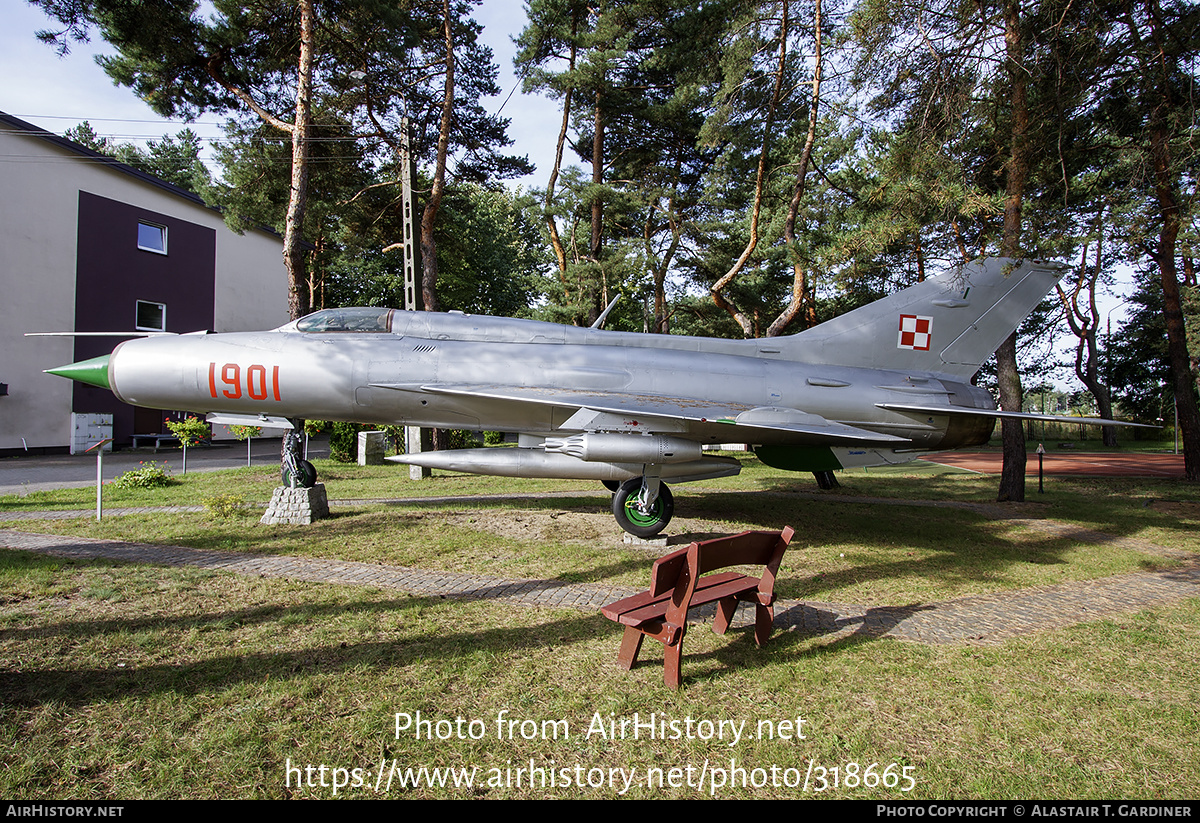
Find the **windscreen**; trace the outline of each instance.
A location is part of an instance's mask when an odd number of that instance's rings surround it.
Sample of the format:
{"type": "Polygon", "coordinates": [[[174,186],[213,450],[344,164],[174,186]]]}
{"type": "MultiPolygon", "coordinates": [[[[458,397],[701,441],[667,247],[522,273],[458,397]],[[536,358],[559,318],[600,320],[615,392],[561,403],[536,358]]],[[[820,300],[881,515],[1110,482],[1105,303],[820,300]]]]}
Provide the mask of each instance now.
{"type": "Polygon", "coordinates": [[[306,316],[297,321],[296,327],[298,331],[308,333],[367,332],[386,332],[390,331],[392,309],[366,307],[325,309],[306,316]]]}

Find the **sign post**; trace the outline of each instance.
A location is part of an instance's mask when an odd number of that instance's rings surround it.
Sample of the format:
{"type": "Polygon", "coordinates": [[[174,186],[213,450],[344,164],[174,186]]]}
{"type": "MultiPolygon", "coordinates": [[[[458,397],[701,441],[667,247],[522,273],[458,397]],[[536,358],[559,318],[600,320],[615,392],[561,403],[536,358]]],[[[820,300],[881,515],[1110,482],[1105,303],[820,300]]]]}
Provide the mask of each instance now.
{"type": "Polygon", "coordinates": [[[95,451],[97,460],[96,479],[96,520],[99,522],[102,518],[102,459],[105,445],[112,442],[113,438],[108,438],[98,442],[84,452],[95,451]]]}
{"type": "Polygon", "coordinates": [[[1039,443],[1037,450],[1039,469],[1039,494],[1044,493],[1043,476],[1043,462],[1045,451],[1043,443],[1039,443]]]}

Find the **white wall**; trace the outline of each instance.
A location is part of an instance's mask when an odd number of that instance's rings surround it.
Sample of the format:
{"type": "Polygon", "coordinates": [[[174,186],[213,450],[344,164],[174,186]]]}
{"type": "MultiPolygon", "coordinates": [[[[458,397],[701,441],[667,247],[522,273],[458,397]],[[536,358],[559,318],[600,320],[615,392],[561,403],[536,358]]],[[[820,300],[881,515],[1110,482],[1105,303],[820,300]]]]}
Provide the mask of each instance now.
{"type": "Polygon", "coordinates": [[[73,344],[70,338],[26,338],[24,332],[74,331],[78,195],[82,190],[217,230],[214,331],[239,331],[273,328],[287,322],[287,278],[281,254],[282,239],[264,232],[251,231],[239,236],[225,227],[220,215],[205,207],[0,121],[0,382],[9,383],[9,396],[0,398],[0,449],[22,448],[22,437],[29,447],[66,446],[70,443],[71,381],[41,372],[73,361],[73,344]]]}
{"type": "Polygon", "coordinates": [[[263,232],[247,232],[241,236],[223,227],[216,236],[216,262],[217,272],[214,301],[215,332],[253,331],[275,328],[290,321],[288,309],[288,278],[282,255],[282,238],[263,232]]]}

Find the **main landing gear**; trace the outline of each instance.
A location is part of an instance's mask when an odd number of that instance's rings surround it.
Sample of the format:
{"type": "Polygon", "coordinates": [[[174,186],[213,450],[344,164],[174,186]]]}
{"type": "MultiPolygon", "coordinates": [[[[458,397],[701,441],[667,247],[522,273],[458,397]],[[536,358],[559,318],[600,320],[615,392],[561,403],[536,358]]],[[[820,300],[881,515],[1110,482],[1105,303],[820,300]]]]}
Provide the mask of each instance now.
{"type": "Polygon", "coordinates": [[[284,434],[282,447],[281,478],[283,485],[292,488],[311,488],[315,486],[317,478],[317,472],[312,463],[302,458],[300,437],[294,429],[284,434]]]}
{"type": "MultiPolygon", "coordinates": [[[[656,478],[640,478],[636,477],[622,482],[615,491],[612,501],[612,510],[619,525],[627,532],[641,538],[653,537],[663,530],[671,520],[674,510],[673,496],[667,485],[656,478]]],[[[609,481],[605,481],[605,486],[609,487],[609,481]]]]}

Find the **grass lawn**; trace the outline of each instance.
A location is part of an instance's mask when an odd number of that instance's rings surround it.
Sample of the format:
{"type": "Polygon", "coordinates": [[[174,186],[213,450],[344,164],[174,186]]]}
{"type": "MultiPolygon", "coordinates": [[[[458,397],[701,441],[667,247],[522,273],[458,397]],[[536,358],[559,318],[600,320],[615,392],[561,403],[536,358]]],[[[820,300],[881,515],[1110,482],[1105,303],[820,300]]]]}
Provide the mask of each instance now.
{"type": "MultiPolygon", "coordinates": [[[[857,635],[814,636],[782,631],[761,651],[745,629],[719,637],[699,626],[687,634],[681,691],[663,689],[660,646],[647,642],[640,667],[627,673],[613,665],[620,632],[597,613],[407,595],[402,592],[239,576],[215,571],[65,560],[0,550],[0,795],[16,799],[369,797],[926,798],[1193,798],[1200,795],[1199,600],[1190,600],[987,645],[930,645],[857,635]]],[[[1008,507],[1021,518],[1050,518],[1130,541],[1105,543],[1049,534],[1019,520],[998,520],[973,507],[992,503],[995,480],[930,466],[842,474],[840,490],[818,494],[810,478],[780,473],[749,458],[742,476],[676,487],[677,514],[670,531],[686,540],[748,528],[798,528],[777,588],[782,597],[873,606],[904,606],[1177,566],[1200,549],[1194,487],[1169,481],[1055,478],[1037,500],[1008,507]]],[[[9,528],[260,553],[346,559],[439,570],[643,587],[655,555],[623,544],[598,484],[445,475],[413,483],[401,469],[319,465],[331,499],[427,498],[427,503],[334,506],[335,516],[309,527],[262,526],[252,511],[223,518],[204,512],[7,523],[9,528]]],[[[197,505],[222,493],[265,502],[278,476],[259,468],[189,475],[166,489],[106,492],[106,506],[197,505]]],[[[83,489],[0,499],[0,513],[90,507],[95,492],[83,489]]]]}

